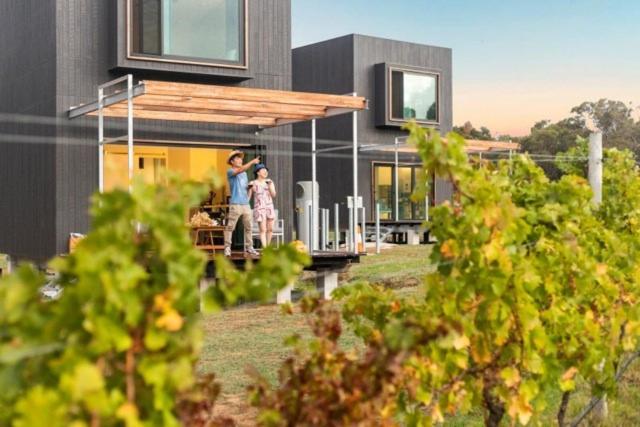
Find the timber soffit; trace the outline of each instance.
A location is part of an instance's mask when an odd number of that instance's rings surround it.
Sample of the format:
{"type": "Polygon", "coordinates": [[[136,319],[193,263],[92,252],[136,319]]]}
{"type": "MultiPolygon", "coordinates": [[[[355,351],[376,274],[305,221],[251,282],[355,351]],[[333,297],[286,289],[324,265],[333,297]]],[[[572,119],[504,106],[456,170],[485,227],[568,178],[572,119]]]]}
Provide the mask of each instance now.
{"type": "MultiPolygon", "coordinates": [[[[218,123],[248,125],[271,127],[324,118],[340,114],[367,109],[367,100],[362,97],[264,89],[155,81],[143,81],[133,86],[133,109],[135,118],[142,119],[218,123]]],[[[105,96],[102,109],[104,117],[127,117],[127,91],[123,90],[105,96]]],[[[98,116],[98,101],[69,109],[69,119],[85,115],[98,116]]]]}

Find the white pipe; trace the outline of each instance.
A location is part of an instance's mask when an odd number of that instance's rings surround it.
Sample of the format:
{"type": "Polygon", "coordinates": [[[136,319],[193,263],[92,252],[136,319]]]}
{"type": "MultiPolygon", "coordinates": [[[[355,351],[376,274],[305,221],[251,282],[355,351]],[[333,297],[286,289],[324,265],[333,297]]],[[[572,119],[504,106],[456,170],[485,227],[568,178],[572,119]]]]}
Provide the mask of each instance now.
{"type": "Polygon", "coordinates": [[[104,141],[104,115],[103,111],[104,95],[104,89],[99,87],[98,92],[98,159],[99,163],[98,168],[98,177],[99,191],[100,193],[104,192],[104,149],[103,145],[104,141]]]}
{"type": "Polygon", "coordinates": [[[399,139],[397,136],[395,139],[395,154],[394,177],[394,193],[395,215],[395,220],[399,222],[399,166],[398,147],[399,139]]]}
{"type": "MultiPolygon", "coordinates": [[[[316,167],[316,121],[314,118],[311,122],[311,140],[312,162],[312,174],[311,197],[311,223],[310,236],[315,235],[316,216],[315,195],[317,174],[316,167]]],[[[310,237],[310,243],[311,241],[310,250],[312,251],[316,249],[316,243],[314,237],[310,237]]]]}
{"type": "MultiPolygon", "coordinates": [[[[353,184],[353,198],[354,196],[353,205],[353,225],[354,223],[353,232],[353,249],[357,254],[357,229],[355,225],[357,224],[357,212],[358,190],[358,114],[356,110],[353,113],[353,184]]],[[[353,95],[357,96],[355,92],[353,95]]]]}
{"type": "Polygon", "coordinates": [[[376,243],[376,254],[380,254],[381,249],[380,232],[380,203],[376,203],[375,220],[376,243]]]}
{"type": "Polygon", "coordinates": [[[335,228],[334,241],[334,250],[337,251],[339,250],[340,229],[339,226],[339,204],[335,202],[334,209],[334,224],[335,228]]]}
{"type": "Polygon", "coordinates": [[[128,161],[129,183],[129,191],[133,190],[132,189],[133,180],[134,172],[134,153],[133,130],[133,77],[130,73],[127,76],[127,108],[128,130],[128,161]]]}

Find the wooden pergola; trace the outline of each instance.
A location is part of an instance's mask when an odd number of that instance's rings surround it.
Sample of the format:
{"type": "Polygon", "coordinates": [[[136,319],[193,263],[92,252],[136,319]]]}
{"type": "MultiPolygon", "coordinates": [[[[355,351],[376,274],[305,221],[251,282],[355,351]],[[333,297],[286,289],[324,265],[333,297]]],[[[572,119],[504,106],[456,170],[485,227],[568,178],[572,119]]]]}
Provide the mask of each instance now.
{"type": "MultiPolygon", "coordinates": [[[[312,182],[316,182],[316,120],[347,113],[353,113],[353,199],[358,200],[358,150],[357,113],[369,107],[366,99],[355,95],[340,95],[212,85],[146,80],[135,84],[130,74],[98,86],[98,99],[92,102],[71,108],[68,114],[70,119],[87,115],[98,117],[99,191],[104,190],[104,144],[115,141],[104,139],[104,117],[127,118],[127,137],[115,138],[128,144],[128,162],[129,182],[133,180],[134,164],[134,140],[133,136],[134,118],[139,119],[256,126],[260,129],[311,121],[312,127],[312,182]],[[114,89],[125,82],[127,89],[114,89]]],[[[317,215],[315,203],[315,186],[312,185],[311,225],[317,225],[317,215]]],[[[354,225],[350,238],[356,243],[357,237],[354,225]]],[[[353,222],[357,225],[357,210],[353,209],[353,222]]],[[[309,249],[314,250],[319,242],[312,242],[309,249]]]]}
{"type": "MultiPolygon", "coordinates": [[[[413,145],[408,143],[408,137],[396,137],[393,143],[383,144],[374,144],[361,147],[360,151],[392,152],[395,156],[394,161],[394,200],[396,216],[396,221],[399,221],[399,190],[398,186],[399,180],[399,153],[410,154],[417,154],[417,148],[413,145]]],[[[517,143],[502,141],[470,140],[465,140],[465,148],[467,153],[474,153],[480,156],[484,153],[512,153],[520,150],[520,145],[517,143]]],[[[429,201],[427,196],[425,203],[425,209],[427,220],[429,215],[429,201]]],[[[441,139],[446,143],[446,138],[441,139]]]]}
{"type": "MultiPolygon", "coordinates": [[[[263,127],[271,127],[313,120],[365,109],[367,105],[366,99],[362,97],[238,87],[158,81],[142,81],[132,87],[133,116],[137,119],[161,120],[248,125],[263,127]]],[[[102,112],[103,117],[129,118],[128,98],[125,90],[104,97],[102,112]]],[[[70,119],[86,114],[96,116],[100,114],[99,101],[72,108],[69,113],[70,119]]]]}

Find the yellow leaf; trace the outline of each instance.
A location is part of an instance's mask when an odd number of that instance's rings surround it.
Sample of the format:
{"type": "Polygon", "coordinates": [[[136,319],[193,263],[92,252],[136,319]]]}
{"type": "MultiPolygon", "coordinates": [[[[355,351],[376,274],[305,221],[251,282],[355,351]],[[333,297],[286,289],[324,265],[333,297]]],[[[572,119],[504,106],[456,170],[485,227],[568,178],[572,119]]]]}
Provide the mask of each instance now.
{"type": "Polygon", "coordinates": [[[155,323],[156,327],[172,332],[178,331],[183,327],[184,321],[177,311],[171,309],[158,318],[155,323]]]}
{"type": "Polygon", "coordinates": [[[579,370],[575,367],[570,367],[562,376],[562,380],[565,381],[570,380],[574,378],[578,371],[579,370]]]}
{"type": "Polygon", "coordinates": [[[456,350],[461,350],[461,349],[469,347],[470,343],[470,342],[469,338],[465,335],[458,335],[453,341],[453,345],[456,350]]]}
{"type": "Polygon", "coordinates": [[[444,422],[444,418],[440,408],[437,404],[432,408],[431,415],[431,419],[436,423],[440,423],[444,422]]]}
{"type": "Polygon", "coordinates": [[[601,276],[606,274],[608,270],[608,266],[606,264],[598,263],[596,267],[596,273],[601,276]]]}
{"type": "Polygon", "coordinates": [[[454,246],[455,243],[451,240],[446,240],[448,241],[443,242],[440,248],[441,253],[445,258],[450,259],[455,257],[454,246]]]}
{"type": "Polygon", "coordinates": [[[529,422],[533,414],[533,410],[531,405],[526,400],[523,396],[513,396],[510,400],[508,410],[509,416],[513,419],[518,419],[520,424],[525,425],[529,422]]]}
{"type": "Polygon", "coordinates": [[[503,379],[506,386],[511,388],[516,386],[520,383],[521,379],[520,373],[517,368],[511,367],[506,367],[501,372],[501,376],[503,379]]]}

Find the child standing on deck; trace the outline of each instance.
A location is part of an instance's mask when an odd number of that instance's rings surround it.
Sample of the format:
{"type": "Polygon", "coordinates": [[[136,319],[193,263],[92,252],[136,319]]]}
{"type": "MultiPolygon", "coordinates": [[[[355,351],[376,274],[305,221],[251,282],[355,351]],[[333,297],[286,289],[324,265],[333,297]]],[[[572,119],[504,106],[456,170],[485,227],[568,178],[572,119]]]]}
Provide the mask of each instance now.
{"type": "Polygon", "coordinates": [[[272,180],[268,178],[269,170],[264,164],[260,163],[255,166],[254,171],[256,178],[251,184],[249,188],[249,197],[254,196],[253,220],[259,224],[260,239],[263,248],[271,244],[273,232],[273,226],[275,219],[275,210],[273,200],[276,196],[276,192],[274,184],[272,180]]]}

